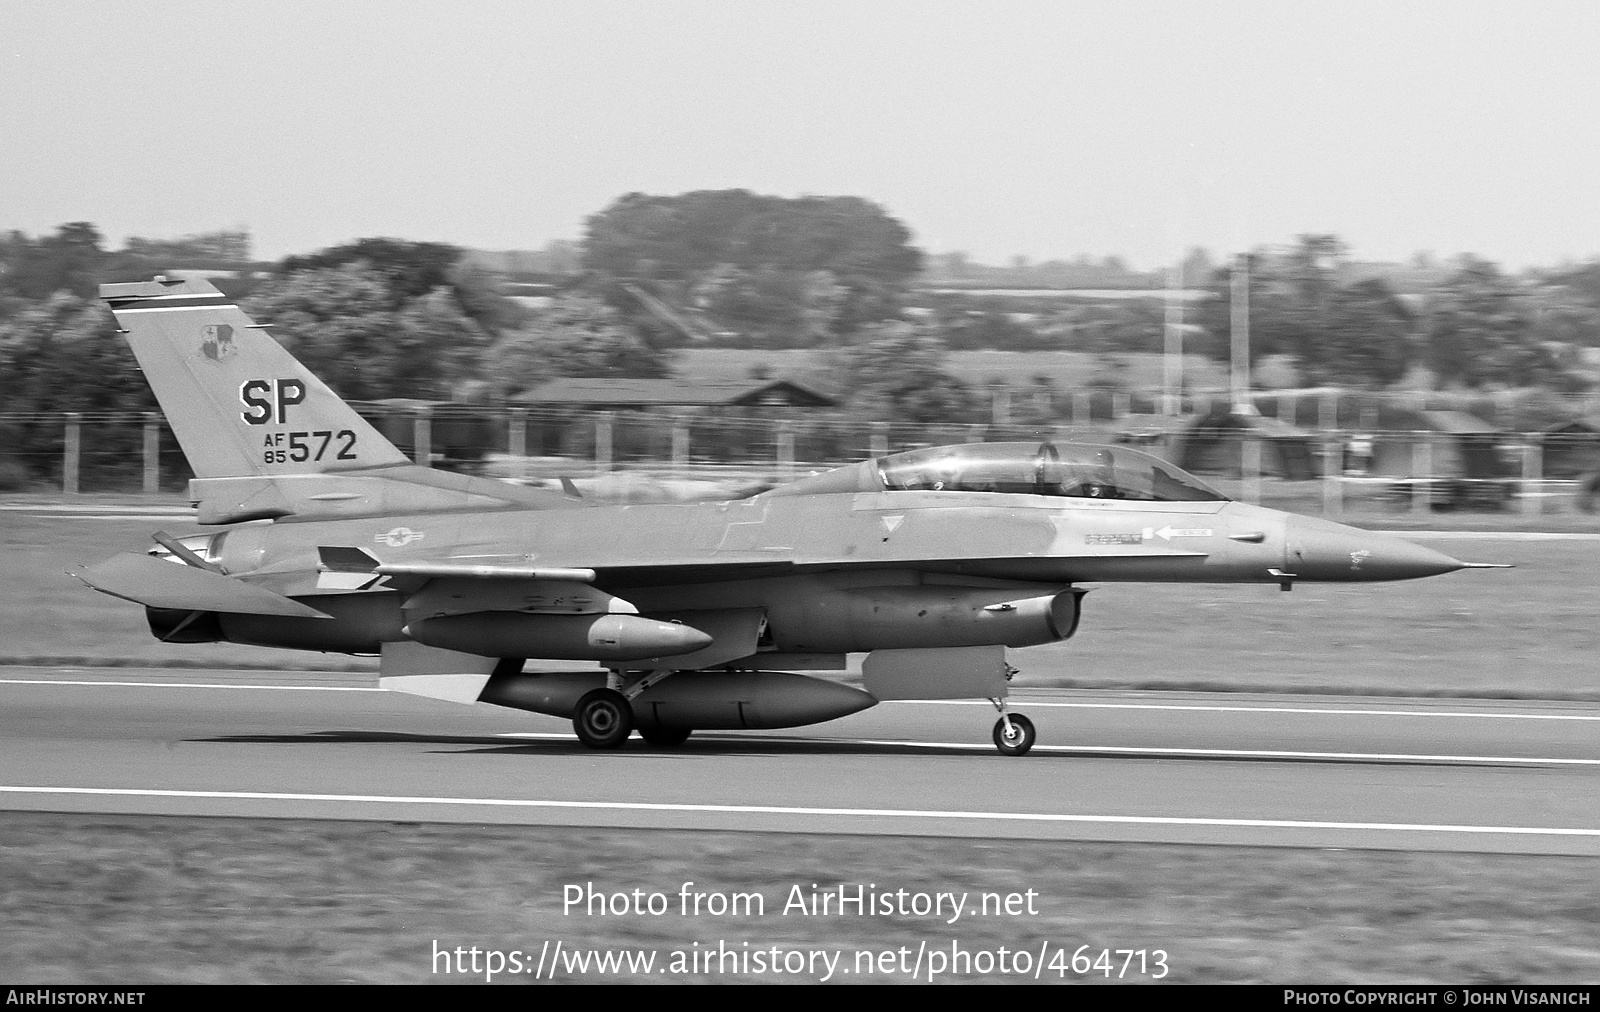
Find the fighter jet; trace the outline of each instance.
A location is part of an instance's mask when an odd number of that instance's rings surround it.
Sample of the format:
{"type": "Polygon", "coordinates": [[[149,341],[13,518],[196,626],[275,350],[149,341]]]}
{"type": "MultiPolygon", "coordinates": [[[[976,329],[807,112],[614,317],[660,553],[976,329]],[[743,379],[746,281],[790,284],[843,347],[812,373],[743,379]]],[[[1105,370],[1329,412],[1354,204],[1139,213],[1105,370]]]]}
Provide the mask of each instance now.
{"type": "Polygon", "coordinates": [[[1122,446],[1002,442],[908,450],[826,471],[739,501],[688,504],[592,505],[562,493],[416,466],[207,281],[157,279],[101,288],[196,475],[189,487],[199,523],[219,530],[180,538],[159,534],[150,552],[122,554],[77,574],[90,587],[145,606],[151,631],[164,642],[230,642],[380,657],[380,686],[453,701],[489,703],[571,718],[578,739],[597,750],[621,747],[636,728],[650,745],[676,747],[698,729],[787,728],[834,719],[891,699],[987,698],[1000,712],[991,737],[1002,754],[1025,755],[1036,740],[1032,722],[1008,709],[1009,651],[1070,638],[1078,627],[1087,584],[1119,581],[1257,583],[1384,581],[1432,576],[1475,566],[1391,537],[1235,501],[1162,459],[1122,446]],[[861,688],[816,672],[842,672],[849,653],[863,654],[861,688]],[[528,659],[595,662],[589,671],[524,670],[528,659]]]}

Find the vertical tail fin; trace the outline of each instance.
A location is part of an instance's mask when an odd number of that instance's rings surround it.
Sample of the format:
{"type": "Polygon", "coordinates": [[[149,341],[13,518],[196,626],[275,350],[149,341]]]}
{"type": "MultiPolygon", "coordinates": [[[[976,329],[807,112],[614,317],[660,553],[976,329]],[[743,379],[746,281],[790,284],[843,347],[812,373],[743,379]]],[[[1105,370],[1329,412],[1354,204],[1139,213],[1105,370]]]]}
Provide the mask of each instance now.
{"type": "Polygon", "coordinates": [[[203,280],[157,281],[101,286],[100,296],[109,304],[197,477],[202,478],[321,473],[407,463],[405,456],[210,283],[203,280]]]}
{"type": "Polygon", "coordinates": [[[218,290],[204,280],[173,281],[158,277],[151,282],[101,285],[100,295],[110,306],[196,476],[189,489],[204,525],[286,517],[321,518],[508,508],[550,508],[568,505],[559,494],[418,467],[218,290]]]}

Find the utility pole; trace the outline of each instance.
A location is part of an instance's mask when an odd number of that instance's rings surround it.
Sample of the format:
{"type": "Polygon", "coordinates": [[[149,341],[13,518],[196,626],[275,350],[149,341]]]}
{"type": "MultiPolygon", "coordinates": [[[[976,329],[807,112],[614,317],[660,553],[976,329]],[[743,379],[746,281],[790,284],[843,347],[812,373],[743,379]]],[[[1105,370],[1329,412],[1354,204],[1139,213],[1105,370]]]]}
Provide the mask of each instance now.
{"type": "Polygon", "coordinates": [[[1163,392],[1163,415],[1178,416],[1182,414],[1182,308],[1180,296],[1184,280],[1182,261],[1168,269],[1164,329],[1163,392]]]}
{"type": "Polygon", "coordinates": [[[1249,326],[1249,254],[1241,254],[1231,274],[1230,298],[1231,314],[1231,399],[1233,413],[1254,414],[1254,409],[1250,397],[1249,326]]]}

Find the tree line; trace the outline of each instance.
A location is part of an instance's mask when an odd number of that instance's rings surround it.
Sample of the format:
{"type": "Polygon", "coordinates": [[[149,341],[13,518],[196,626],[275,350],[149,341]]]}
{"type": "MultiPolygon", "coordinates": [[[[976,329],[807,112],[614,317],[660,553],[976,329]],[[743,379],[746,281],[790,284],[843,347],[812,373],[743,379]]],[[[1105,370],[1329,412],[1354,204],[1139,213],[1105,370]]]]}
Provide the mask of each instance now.
{"type": "MultiPolygon", "coordinates": [[[[951,278],[996,288],[1074,275],[1132,285],[1138,276],[1118,260],[983,268],[954,253],[931,260],[912,245],[910,230],[876,204],[856,197],[780,198],[724,189],[667,196],[627,194],[587,220],[583,240],[542,258],[500,255],[498,262],[564,265],[560,274],[543,274],[550,295],[541,306],[505,296],[495,257],[439,243],[373,237],[268,263],[252,260],[248,233],[225,231],[173,239],[133,238],[114,251],[90,222],[67,223],[48,235],[0,234],[0,413],[152,410],[156,405],[95,293],[99,283],[138,280],[178,267],[232,272],[215,282],[254,316],[274,323],[271,333],[344,396],[359,400],[404,397],[496,401],[558,376],[669,376],[678,347],[815,348],[826,384],[860,417],[906,421],[978,421],[985,408],[979,389],[947,368],[951,349],[1078,350],[1106,359],[1113,378],[1119,356],[1162,350],[1166,323],[1160,298],[1064,303],[1045,294],[1008,298],[938,285],[951,278]]],[[[1382,389],[1425,366],[1441,385],[1583,388],[1582,352],[1600,345],[1600,261],[1517,277],[1478,257],[1408,265],[1409,277],[1357,263],[1335,235],[1304,235],[1281,247],[1257,249],[1225,265],[1196,250],[1183,263],[1184,286],[1210,292],[1185,310],[1185,350],[1227,360],[1235,272],[1247,272],[1252,360],[1278,355],[1293,363],[1306,384],[1382,389]]],[[[1145,287],[1167,281],[1145,274],[1145,287]]]]}

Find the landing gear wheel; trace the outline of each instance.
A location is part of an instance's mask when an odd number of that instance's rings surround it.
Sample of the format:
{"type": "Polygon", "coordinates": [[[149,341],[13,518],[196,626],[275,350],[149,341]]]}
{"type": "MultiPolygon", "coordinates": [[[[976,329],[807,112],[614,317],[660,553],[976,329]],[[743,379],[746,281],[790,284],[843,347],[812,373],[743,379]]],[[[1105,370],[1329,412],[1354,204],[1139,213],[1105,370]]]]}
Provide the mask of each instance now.
{"type": "Polygon", "coordinates": [[[1009,714],[1011,734],[1007,733],[1007,721],[1004,717],[996,722],[993,733],[993,740],[996,747],[1002,754],[1018,756],[1026,754],[1033,746],[1036,736],[1034,725],[1028,718],[1019,714],[1009,714]]]}
{"type": "Polygon", "coordinates": [[[640,733],[645,742],[655,747],[673,747],[683,744],[692,734],[693,729],[685,727],[677,727],[673,726],[665,727],[659,725],[648,728],[641,728],[640,733]]]}
{"type": "Polygon", "coordinates": [[[612,749],[620,747],[627,739],[633,728],[633,716],[630,703],[621,693],[605,688],[593,690],[581,697],[574,711],[573,723],[576,734],[582,743],[589,747],[599,749],[612,749]]]}

